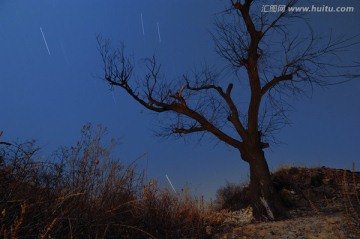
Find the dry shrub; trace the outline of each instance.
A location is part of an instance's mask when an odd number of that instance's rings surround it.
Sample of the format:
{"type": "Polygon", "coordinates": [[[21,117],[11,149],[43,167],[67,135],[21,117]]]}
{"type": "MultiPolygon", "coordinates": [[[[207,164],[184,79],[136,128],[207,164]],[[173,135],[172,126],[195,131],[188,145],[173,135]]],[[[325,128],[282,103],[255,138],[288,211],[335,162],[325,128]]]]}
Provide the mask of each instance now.
{"type": "Polygon", "coordinates": [[[191,197],[187,192],[180,194],[175,194],[168,190],[159,190],[153,185],[150,187],[145,187],[143,200],[141,201],[142,215],[142,221],[141,226],[153,235],[157,235],[161,238],[206,238],[205,221],[204,217],[205,215],[204,202],[191,197]]]}
{"type": "Polygon", "coordinates": [[[1,214],[2,223],[1,232],[0,236],[5,239],[9,238],[11,239],[15,239],[19,238],[18,236],[20,228],[23,223],[23,221],[27,205],[24,203],[23,202],[20,206],[21,210],[19,214],[15,216],[14,220],[11,225],[9,225],[8,229],[4,223],[4,219],[6,215],[6,209],[3,209],[1,214]]]}
{"type": "Polygon", "coordinates": [[[250,201],[248,199],[248,187],[245,185],[231,183],[227,182],[225,186],[222,187],[217,190],[216,199],[217,208],[221,210],[223,209],[232,211],[236,211],[245,208],[250,205],[250,201]]]}
{"type": "Polygon", "coordinates": [[[1,228],[1,237],[11,238],[206,238],[203,204],[188,195],[175,195],[164,189],[156,188],[155,180],[150,184],[144,185],[143,172],[136,169],[134,163],[126,166],[113,158],[112,153],[117,141],[113,139],[109,142],[105,142],[106,129],[101,126],[94,130],[91,124],[86,124],[81,131],[81,138],[73,147],[61,147],[49,160],[45,160],[38,155],[39,150],[33,141],[0,148],[0,196],[1,228]],[[21,205],[26,205],[25,211],[21,205]]]}

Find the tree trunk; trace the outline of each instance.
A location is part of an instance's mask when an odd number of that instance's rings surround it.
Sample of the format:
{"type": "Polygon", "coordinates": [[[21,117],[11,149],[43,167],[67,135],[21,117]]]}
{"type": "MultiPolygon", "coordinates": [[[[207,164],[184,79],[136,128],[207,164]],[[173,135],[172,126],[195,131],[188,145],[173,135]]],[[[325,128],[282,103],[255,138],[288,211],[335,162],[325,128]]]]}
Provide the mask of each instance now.
{"type": "Polygon", "coordinates": [[[259,150],[251,155],[251,159],[248,162],[250,166],[250,174],[249,197],[250,201],[253,208],[254,218],[261,220],[277,220],[287,218],[289,217],[288,211],[285,208],[282,200],[279,194],[276,190],[273,184],[270,174],[269,168],[265,158],[264,153],[260,148],[259,150]]]}

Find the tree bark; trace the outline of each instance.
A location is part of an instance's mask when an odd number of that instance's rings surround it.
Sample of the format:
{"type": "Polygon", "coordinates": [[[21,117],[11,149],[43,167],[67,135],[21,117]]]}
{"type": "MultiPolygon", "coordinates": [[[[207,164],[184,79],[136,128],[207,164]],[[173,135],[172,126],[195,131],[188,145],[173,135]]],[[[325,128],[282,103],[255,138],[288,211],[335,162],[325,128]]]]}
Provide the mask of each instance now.
{"type": "Polygon", "coordinates": [[[272,181],[268,165],[266,160],[262,149],[258,149],[257,151],[251,154],[251,159],[247,160],[250,166],[250,174],[249,197],[253,211],[254,217],[259,220],[278,220],[282,219],[289,218],[289,215],[279,194],[275,188],[272,181]]]}

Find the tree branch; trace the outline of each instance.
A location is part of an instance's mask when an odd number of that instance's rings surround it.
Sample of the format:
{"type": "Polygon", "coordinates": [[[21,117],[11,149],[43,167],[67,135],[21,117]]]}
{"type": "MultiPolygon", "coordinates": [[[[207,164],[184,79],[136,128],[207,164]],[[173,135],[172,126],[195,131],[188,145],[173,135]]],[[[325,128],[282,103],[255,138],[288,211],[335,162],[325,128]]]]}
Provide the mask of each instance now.
{"type": "MultiPolygon", "coordinates": [[[[211,133],[220,140],[238,149],[243,148],[242,142],[233,138],[218,128],[202,114],[190,108],[186,103],[186,101],[182,95],[185,89],[189,90],[198,91],[209,89],[214,89],[223,97],[227,99],[227,101],[232,102],[230,96],[232,86],[230,84],[225,94],[221,88],[214,85],[210,85],[196,88],[191,88],[188,83],[187,86],[182,85],[176,94],[171,93],[171,89],[167,89],[167,93],[165,95],[161,93],[159,98],[154,94],[165,90],[162,85],[159,85],[158,76],[160,73],[160,65],[157,65],[156,60],[154,57],[149,61],[151,65],[146,65],[149,72],[145,77],[145,87],[144,96],[140,96],[129,83],[132,73],[133,67],[129,60],[124,57],[124,48],[120,49],[116,54],[109,54],[109,43],[105,41],[105,44],[98,38],[99,47],[103,59],[105,71],[105,75],[104,79],[112,86],[116,86],[125,90],[132,98],[151,111],[160,112],[172,111],[185,116],[198,122],[200,126],[196,127],[184,128],[179,128],[175,129],[175,132],[180,133],[189,133],[203,131],[207,131],[211,133]]],[[[244,136],[244,129],[242,128],[242,133],[244,136]]],[[[237,108],[233,105],[233,110],[237,108]]]]}
{"type": "Polygon", "coordinates": [[[225,133],[216,127],[211,123],[203,116],[197,112],[185,106],[177,104],[173,104],[172,110],[178,113],[183,114],[193,119],[199,123],[203,128],[210,132],[220,140],[238,149],[244,150],[244,147],[242,142],[235,139],[225,133]]]}
{"type": "Polygon", "coordinates": [[[11,143],[6,142],[2,141],[0,141],[0,145],[4,145],[11,146],[11,143]]]}
{"type": "Polygon", "coordinates": [[[192,127],[186,128],[176,128],[172,131],[175,133],[183,134],[187,134],[197,132],[206,131],[206,128],[202,127],[190,126],[192,127]]]}
{"type": "Polygon", "coordinates": [[[293,78],[293,74],[285,74],[287,75],[282,75],[278,77],[275,77],[263,86],[261,90],[261,96],[263,96],[272,88],[278,84],[283,81],[292,80],[293,78]]]}
{"type": "Polygon", "coordinates": [[[243,140],[247,139],[248,137],[247,133],[243,125],[240,120],[238,110],[231,97],[231,92],[233,88],[233,84],[231,82],[228,86],[225,93],[221,87],[213,85],[206,85],[199,87],[191,87],[188,81],[187,83],[187,89],[195,91],[207,90],[212,89],[216,90],[220,96],[224,99],[228,106],[230,110],[231,114],[228,118],[228,119],[234,126],[237,132],[243,140]]]}

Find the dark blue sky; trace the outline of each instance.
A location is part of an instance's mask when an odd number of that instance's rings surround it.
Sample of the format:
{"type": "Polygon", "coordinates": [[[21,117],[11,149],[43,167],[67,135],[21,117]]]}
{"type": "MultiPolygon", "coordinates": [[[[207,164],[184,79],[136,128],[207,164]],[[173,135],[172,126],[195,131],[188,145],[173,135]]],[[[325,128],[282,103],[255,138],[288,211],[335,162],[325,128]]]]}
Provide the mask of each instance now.
{"type": "MultiPolygon", "coordinates": [[[[238,182],[248,177],[248,166],[240,160],[238,152],[215,141],[205,141],[198,143],[195,137],[187,143],[181,140],[162,140],[154,136],[154,127],[161,118],[143,109],[122,92],[117,90],[111,93],[108,86],[96,76],[103,75],[100,56],[96,48],[96,35],[101,34],[112,39],[114,44],[123,41],[129,53],[134,54],[138,66],[144,57],[156,54],[163,65],[169,79],[175,79],[183,73],[195,68],[205,61],[212,63],[217,61],[212,41],[209,34],[215,14],[225,9],[228,1],[215,0],[211,1],[197,0],[191,1],[169,0],[61,0],[0,0],[0,113],[0,129],[4,131],[3,139],[11,140],[37,139],[40,145],[44,147],[43,153],[47,154],[61,145],[70,145],[78,139],[81,126],[88,122],[96,125],[100,123],[108,128],[110,136],[120,137],[122,143],[118,149],[121,159],[131,161],[144,153],[148,155],[138,162],[142,168],[148,161],[149,175],[163,182],[167,173],[177,188],[182,187],[187,181],[197,194],[214,195],[215,190],[226,181],[238,182]],[[141,14],[143,18],[145,36],[142,29],[141,14]],[[48,49],[41,34],[45,37],[48,49]],[[159,26],[161,42],[158,33],[159,26]]],[[[272,170],[282,165],[296,165],[342,167],[350,167],[352,162],[359,162],[360,148],[360,81],[356,80],[349,83],[325,89],[315,88],[312,98],[294,102],[295,109],[290,116],[292,125],[283,129],[278,137],[282,143],[267,150],[267,157],[272,170]]],[[[355,6],[355,13],[317,13],[309,14],[311,24],[317,32],[327,34],[331,31],[336,35],[354,35],[360,33],[360,2],[355,0],[342,1],[322,1],[328,6],[355,6]]],[[[355,46],[346,54],[347,60],[356,59],[359,63],[360,47],[355,46]]]]}

